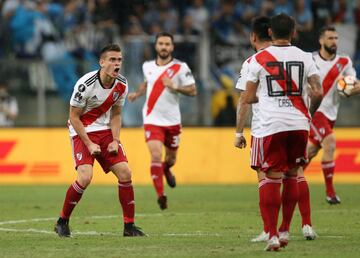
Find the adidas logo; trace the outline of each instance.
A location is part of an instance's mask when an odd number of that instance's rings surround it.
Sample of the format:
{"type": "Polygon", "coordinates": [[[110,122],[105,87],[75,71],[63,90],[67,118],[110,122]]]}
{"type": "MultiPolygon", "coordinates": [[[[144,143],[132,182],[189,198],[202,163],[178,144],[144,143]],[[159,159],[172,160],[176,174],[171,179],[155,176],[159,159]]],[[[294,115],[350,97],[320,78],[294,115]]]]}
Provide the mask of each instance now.
{"type": "Polygon", "coordinates": [[[98,99],[96,95],[95,95],[90,99],[93,101],[97,101],[98,99]]]}

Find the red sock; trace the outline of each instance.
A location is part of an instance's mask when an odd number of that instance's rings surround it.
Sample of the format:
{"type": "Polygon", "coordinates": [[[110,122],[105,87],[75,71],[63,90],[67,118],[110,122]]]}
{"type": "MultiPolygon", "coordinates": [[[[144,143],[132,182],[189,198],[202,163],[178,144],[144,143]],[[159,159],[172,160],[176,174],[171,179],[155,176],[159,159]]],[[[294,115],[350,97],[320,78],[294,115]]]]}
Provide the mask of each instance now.
{"type": "Polygon", "coordinates": [[[261,195],[262,200],[263,199],[265,214],[266,212],[266,218],[268,219],[269,233],[269,239],[273,236],[278,236],[277,225],[278,220],[278,216],[281,204],[281,197],[280,190],[282,179],[275,179],[267,178],[266,176],[264,185],[262,186],[264,192],[262,197],[261,195]]]}
{"type": "Polygon", "coordinates": [[[82,187],[76,180],[68,189],[66,195],[60,217],[68,220],[73,210],[77,204],[80,200],[84,191],[85,191],[85,187],[82,187]]]}
{"type": "Polygon", "coordinates": [[[259,181],[259,203],[260,213],[262,218],[263,224],[263,231],[267,233],[269,232],[268,219],[267,221],[265,209],[263,201],[264,201],[264,189],[263,185],[265,184],[265,180],[263,179],[259,181]]]}
{"type": "Polygon", "coordinates": [[[299,177],[297,178],[299,194],[298,205],[299,209],[302,219],[302,226],[307,225],[312,226],[311,219],[310,199],[309,187],[307,182],[305,178],[303,177],[299,177]]]}
{"type": "Polygon", "coordinates": [[[284,177],[283,180],[282,202],[282,223],[279,229],[279,231],[283,232],[284,231],[289,231],[290,225],[296,205],[298,201],[299,194],[298,192],[298,188],[297,177],[295,176],[293,177],[284,177]]]}
{"type": "Polygon", "coordinates": [[[134,196],[134,192],[132,184],[132,183],[131,179],[130,181],[120,182],[119,180],[118,185],[118,195],[120,203],[122,207],[123,213],[123,217],[124,223],[134,223],[135,205],[134,196]]]}
{"type": "Polygon", "coordinates": [[[163,174],[163,167],[162,163],[151,162],[151,177],[153,181],[153,184],[157,193],[158,197],[163,196],[164,194],[163,174]]]}
{"type": "Polygon", "coordinates": [[[325,181],[326,189],[326,195],[330,197],[334,197],[336,195],[333,184],[333,178],[335,166],[335,162],[333,161],[327,161],[321,163],[324,177],[325,181]]]}

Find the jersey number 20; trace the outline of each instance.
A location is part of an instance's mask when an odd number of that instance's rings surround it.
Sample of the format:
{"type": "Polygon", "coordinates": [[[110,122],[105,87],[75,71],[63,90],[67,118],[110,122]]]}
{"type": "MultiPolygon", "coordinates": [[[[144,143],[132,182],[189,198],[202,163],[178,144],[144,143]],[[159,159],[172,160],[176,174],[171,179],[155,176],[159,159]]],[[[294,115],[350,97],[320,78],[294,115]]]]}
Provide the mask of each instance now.
{"type": "Polygon", "coordinates": [[[284,67],[284,62],[272,61],[274,62],[267,62],[266,66],[268,70],[273,70],[278,71],[278,73],[267,75],[266,77],[268,92],[269,97],[293,96],[301,96],[302,94],[303,85],[304,67],[304,62],[294,61],[285,62],[285,70],[284,67]],[[275,81],[281,86],[282,90],[275,90],[273,86],[273,81],[275,81]],[[297,69],[298,78],[293,78],[293,71],[297,71],[294,69],[297,69]],[[297,85],[293,83],[297,83],[297,85]]]}

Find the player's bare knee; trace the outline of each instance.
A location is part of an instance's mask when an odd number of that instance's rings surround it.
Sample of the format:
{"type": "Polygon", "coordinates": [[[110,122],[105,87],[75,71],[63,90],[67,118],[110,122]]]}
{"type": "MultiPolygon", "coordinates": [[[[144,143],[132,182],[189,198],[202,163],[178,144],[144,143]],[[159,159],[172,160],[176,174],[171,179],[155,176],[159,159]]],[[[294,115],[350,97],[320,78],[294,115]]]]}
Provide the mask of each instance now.
{"type": "Polygon", "coordinates": [[[172,156],[173,157],[166,157],[166,159],[165,160],[168,165],[171,166],[175,165],[176,161],[176,157],[172,156]]]}
{"type": "Polygon", "coordinates": [[[132,177],[132,173],[130,169],[127,167],[128,168],[123,168],[120,172],[119,174],[118,172],[118,177],[119,181],[130,181],[132,177]]]}
{"type": "Polygon", "coordinates": [[[160,163],[162,159],[162,153],[160,152],[152,152],[151,155],[151,161],[155,163],[160,163]]]}
{"type": "Polygon", "coordinates": [[[87,187],[91,182],[92,178],[92,174],[84,173],[78,173],[78,177],[77,180],[80,185],[84,187],[87,187]]]}

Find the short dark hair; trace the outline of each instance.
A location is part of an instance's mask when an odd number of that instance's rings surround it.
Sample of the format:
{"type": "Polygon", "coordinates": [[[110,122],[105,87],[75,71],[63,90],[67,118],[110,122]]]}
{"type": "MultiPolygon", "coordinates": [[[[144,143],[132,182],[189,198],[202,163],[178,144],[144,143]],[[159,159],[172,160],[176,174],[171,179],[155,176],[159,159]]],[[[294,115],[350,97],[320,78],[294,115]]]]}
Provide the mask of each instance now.
{"type": "Polygon", "coordinates": [[[258,17],[254,17],[251,22],[251,29],[254,34],[262,41],[271,41],[271,38],[268,33],[268,29],[270,28],[270,18],[266,16],[256,16],[258,17]]]}
{"type": "Polygon", "coordinates": [[[121,49],[118,44],[114,44],[112,43],[110,44],[109,44],[102,48],[102,50],[100,52],[100,57],[101,59],[103,55],[107,52],[113,51],[117,52],[121,52],[121,49]]]}
{"type": "Polygon", "coordinates": [[[326,31],[329,31],[336,32],[336,28],[332,25],[326,25],[322,27],[319,32],[319,37],[322,37],[324,35],[326,31]]]}
{"type": "Polygon", "coordinates": [[[274,39],[290,39],[291,35],[295,28],[295,20],[291,17],[283,13],[281,13],[271,18],[270,24],[274,39]]]}
{"type": "Polygon", "coordinates": [[[165,32],[160,32],[156,35],[155,42],[156,44],[159,37],[167,37],[171,38],[172,43],[174,43],[174,37],[171,33],[165,32]]]}

